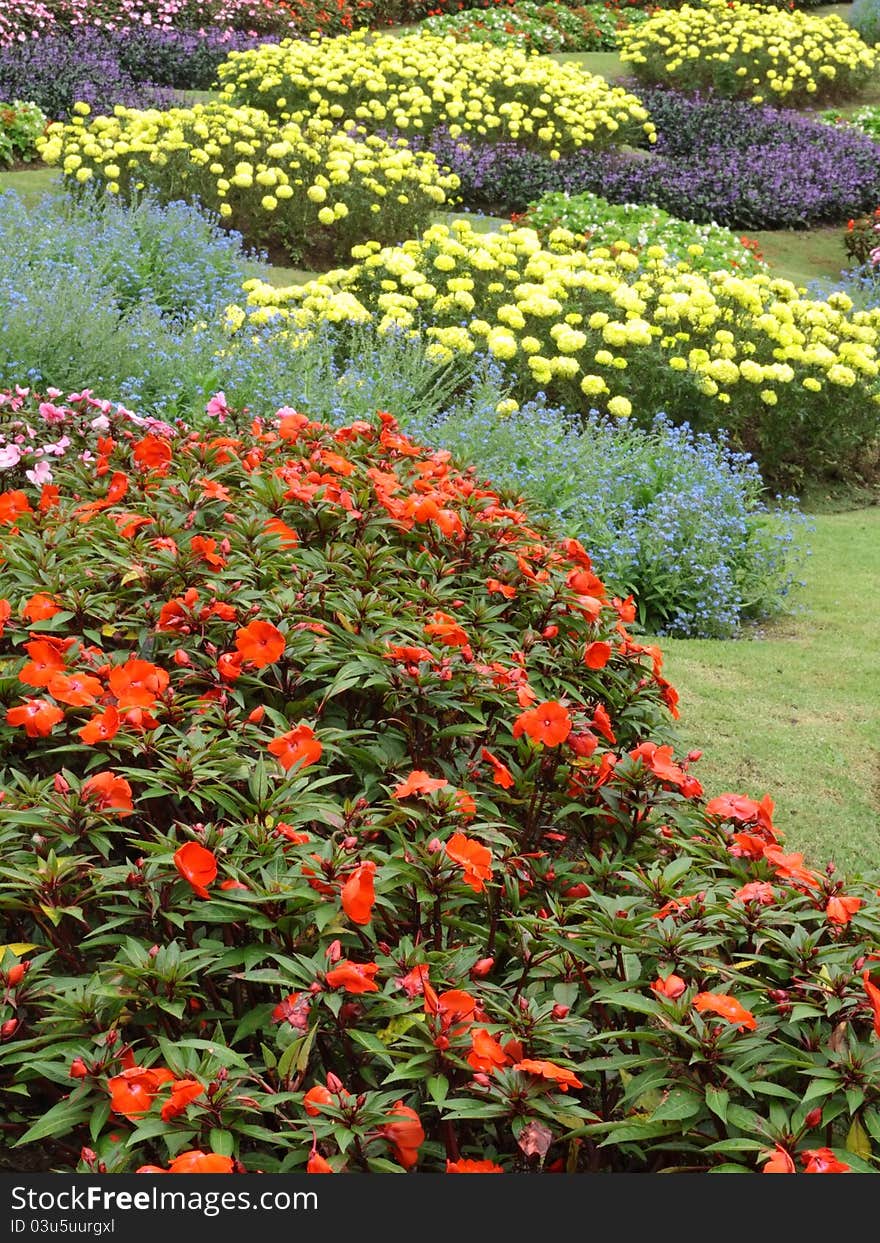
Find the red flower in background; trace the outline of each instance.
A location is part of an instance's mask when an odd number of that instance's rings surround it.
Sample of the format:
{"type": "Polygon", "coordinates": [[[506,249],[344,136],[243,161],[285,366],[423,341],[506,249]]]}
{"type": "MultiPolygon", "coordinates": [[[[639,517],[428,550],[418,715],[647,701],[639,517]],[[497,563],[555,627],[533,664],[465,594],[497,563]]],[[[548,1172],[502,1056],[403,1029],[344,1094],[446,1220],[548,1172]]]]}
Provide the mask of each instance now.
{"type": "Polygon", "coordinates": [[[478,893],[484,891],[486,881],[491,879],[492,867],[492,855],[490,850],[477,840],[469,838],[458,832],[445,844],[446,854],[464,870],[463,882],[478,893]]]}
{"type": "Polygon", "coordinates": [[[161,1067],[147,1068],[132,1066],[124,1070],[118,1075],[108,1080],[112,1112],[133,1120],[149,1111],[155,1098],[163,1084],[174,1080],[174,1075],[170,1070],[161,1067]]]}
{"type": "Polygon", "coordinates": [[[772,1154],[766,1160],[762,1173],[767,1174],[796,1174],[796,1167],[790,1154],[783,1146],[777,1143],[772,1154]]]}
{"type": "Polygon", "coordinates": [[[490,765],[493,771],[493,782],[502,788],[507,789],[512,787],[515,783],[510,771],[505,764],[501,761],[490,751],[484,746],[481,751],[481,758],[490,765]]]}
{"type": "Polygon", "coordinates": [[[25,604],[22,611],[23,617],[32,623],[48,619],[60,612],[60,607],[51,596],[44,593],[35,593],[25,604]]]}
{"type": "Polygon", "coordinates": [[[842,894],[830,898],[826,906],[826,916],[829,923],[845,927],[864,904],[862,900],[856,897],[842,894]]]}
{"type": "Polygon", "coordinates": [[[173,459],[172,447],[168,441],[153,435],[149,435],[134,445],[132,452],[133,459],[142,469],[164,474],[173,459]]]}
{"type": "Polygon", "coordinates": [[[431,778],[428,773],[422,770],[414,770],[405,780],[394,787],[392,791],[392,797],[400,799],[416,795],[425,795],[449,786],[449,782],[445,779],[431,778]]]}
{"type": "Polygon", "coordinates": [[[841,1162],[829,1148],[824,1147],[813,1150],[805,1150],[800,1154],[800,1158],[805,1167],[805,1174],[835,1174],[851,1172],[851,1168],[848,1164],[841,1162]]]}
{"type": "Polygon", "coordinates": [[[334,968],[325,974],[326,981],[331,989],[343,988],[348,993],[357,995],[370,992],[379,992],[379,987],[373,980],[379,969],[378,964],[357,964],[344,959],[334,968]]]}
{"type": "Polygon", "coordinates": [[[98,743],[111,741],[116,735],[120,726],[120,720],[118,711],[115,706],[110,706],[102,713],[94,717],[84,726],[76,731],[85,744],[94,746],[98,743]]]}
{"type": "Polygon", "coordinates": [[[490,1160],[481,1160],[461,1159],[454,1161],[447,1159],[446,1168],[446,1174],[504,1174],[503,1168],[490,1160]]]}
{"type": "Polygon", "coordinates": [[[392,1119],[382,1127],[382,1132],[391,1145],[396,1158],[405,1169],[411,1169],[418,1162],[418,1151],[426,1137],[418,1113],[398,1100],[388,1116],[392,1119]]]}
{"type": "Polygon", "coordinates": [[[44,688],[56,674],[64,672],[66,668],[64,657],[52,641],[46,640],[36,640],[25,644],[25,650],[31,658],[24,666],[18,675],[21,682],[32,687],[44,688]]]}
{"type": "Polygon", "coordinates": [[[376,870],[375,863],[368,861],[359,865],[342,887],[341,894],[342,907],[346,915],[356,924],[363,925],[370,923],[375,902],[374,878],[376,870]]]}
{"type": "Polygon", "coordinates": [[[268,745],[268,750],[275,756],[286,772],[298,764],[300,771],[317,762],[321,757],[323,750],[322,744],[316,737],[312,728],[305,724],[300,724],[285,734],[271,741],[268,745]]]}
{"type": "Polygon", "coordinates": [[[160,1112],[162,1120],[167,1122],[185,1111],[187,1105],[205,1093],[205,1087],[195,1079],[183,1079],[172,1082],[170,1099],[163,1105],[160,1112]]]}
{"type": "Polygon", "coordinates": [[[95,804],[99,811],[114,811],[120,816],[132,814],[133,808],[131,787],[126,779],[108,771],[89,778],[83,783],[81,792],[84,799],[95,804]]]}
{"type": "Polygon", "coordinates": [[[206,1153],[199,1150],[191,1150],[178,1155],[172,1160],[167,1173],[172,1174],[232,1174],[234,1167],[233,1158],[210,1152],[206,1153]]]}
{"type": "Polygon", "coordinates": [[[572,1072],[553,1063],[548,1061],[529,1059],[524,1059],[514,1063],[513,1070],[534,1075],[556,1083],[562,1092],[566,1092],[568,1087],[581,1088],[583,1084],[572,1072]]]}
{"type": "Polygon", "coordinates": [[[653,991],[660,995],[672,1000],[678,999],[686,990],[686,982],[680,977],[674,974],[671,974],[666,977],[658,977],[651,986],[653,991]]]}
{"type": "Polygon", "coordinates": [[[181,846],[173,856],[175,866],[182,878],[188,882],[199,897],[206,899],[210,897],[207,888],[216,878],[218,871],[217,861],[214,853],[193,840],[181,846]]]}
{"type": "Polygon", "coordinates": [[[737,1000],[726,994],[704,992],[696,995],[693,1000],[693,1004],[696,1010],[701,1013],[709,1012],[716,1014],[745,1030],[756,1030],[757,1022],[753,1014],[742,1006],[737,1000]]]}
{"type": "Polygon", "coordinates": [[[6,721],[11,726],[23,726],[29,738],[44,738],[50,735],[55,725],[64,718],[64,711],[48,700],[38,699],[27,699],[23,704],[9,709],[6,715],[6,721]]]}
{"type": "Polygon", "coordinates": [[[166,671],[145,660],[133,658],[111,669],[108,679],[108,686],[111,692],[118,699],[118,708],[123,712],[132,708],[150,708],[169,686],[169,676],[166,671]]]}
{"type": "Polygon", "coordinates": [[[521,713],[513,724],[513,737],[518,738],[525,732],[534,742],[549,746],[557,746],[566,740],[571,730],[571,719],[567,710],[556,701],[547,701],[521,713]]]}
{"type": "Polygon", "coordinates": [[[286,642],[284,634],[269,622],[255,620],[245,627],[237,631],[235,638],[236,647],[242,659],[258,668],[262,668],[274,663],[281,657],[285,650],[286,642]]]}

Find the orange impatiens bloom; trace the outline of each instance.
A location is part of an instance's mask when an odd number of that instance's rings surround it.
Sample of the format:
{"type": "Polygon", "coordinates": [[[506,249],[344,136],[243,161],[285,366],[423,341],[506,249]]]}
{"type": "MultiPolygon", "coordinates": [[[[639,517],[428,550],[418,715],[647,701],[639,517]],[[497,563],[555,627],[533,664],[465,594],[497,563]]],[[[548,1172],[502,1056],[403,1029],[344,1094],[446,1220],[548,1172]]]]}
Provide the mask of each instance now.
{"type": "Polygon", "coordinates": [[[23,667],[19,674],[19,681],[27,685],[41,688],[46,687],[54,675],[64,672],[66,668],[63,655],[53,643],[47,640],[34,640],[24,646],[31,660],[23,667]]]}
{"type": "Polygon", "coordinates": [[[132,708],[151,708],[168,687],[170,677],[166,671],[147,661],[133,658],[111,670],[108,680],[109,690],[117,697],[119,710],[123,712],[132,708]]]}
{"type": "Polygon", "coordinates": [[[223,568],[226,563],[225,558],[217,552],[217,540],[211,537],[199,536],[194,536],[189,543],[193,554],[212,568],[217,569],[223,568]]]}
{"type": "Polygon", "coordinates": [[[143,469],[164,473],[172,461],[173,453],[172,448],[168,441],[152,435],[148,435],[133,447],[132,456],[134,461],[143,469]]]}
{"type": "Polygon", "coordinates": [[[163,1083],[174,1081],[174,1075],[170,1070],[161,1067],[147,1068],[132,1066],[108,1080],[112,1112],[133,1120],[148,1112],[163,1083]]]}
{"type": "Polygon", "coordinates": [[[343,886],[341,892],[341,901],[344,912],[355,924],[364,925],[370,923],[375,902],[374,877],[377,866],[371,861],[367,861],[358,866],[343,886]]]}
{"type": "Polygon", "coordinates": [[[51,596],[44,593],[36,593],[30,597],[23,607],[22,614],[24,618],[32,623],[50,618],[61,611],[60,607],[51,596]]]}
{"type": "Polygon", "coordinates": [[[132,790],[127,780],[108,771],[96,775],[87,779],[82,785],[81,794],[84,799],[94,803],[99,811],[114,812],[119,816],[125,816],[133,813],[132,790]]]}
{"type": "Polygon", "coordinates": [[[489,1160],[481,1160],[461,1159],[454,1161],[447,1159],[446,1168],[446,1174],[504,1174],[502,1167],[489,1160]]]}
{"type": "Polygon", "coordinates": [[[851,1167],[846,1163],[839,1161],[831,1149],[825,1147],[813,1150],[805,1150],[800,1153],[800,1158],[805,1167],[805,1174],[837,1174],[851,1172],[851,1167]]]}
{"type": "Polygon", "coordinates": [[[0,638],[3,635],[5,628],[11,617],[12,610],[10,602],[6,599],[0,599],[0,638]]]}
{"type": "Polygon", "coordinates": [[[317,762],[321,757],[323,750],[322,744],[316,737],[311,727],[305,724],[300,724],[283,735],[271,741],[268,745],[268,750],[277,758],[284,769],[288,771],[296,765],[302,770],[317,762]]]}
{"type": "Polygon", "coordinates": [[[206,899],[210,897],[207,888],[216,878],[218,870],[216,858],[213,852],[191,840],[179,848],[173,856],[175,866],[180,875],[188,882],[199,897],[206,899]]]}
{"type": "Polygon", "coordinates": [[[584,661],[588,668],[595,670],[599,670],[605,667],[610,659],[612,652],[611,645],[603,641],[597,641],[589,644],[586,649],[584,657],[584,661]]]}
{"type": "Polygon", "coordinates": [[[526,1059],[514,1063],[513,1070],[535,1075],[548,1080],[555,1081],[563,1092],[567,1091],[569,1086],[576,1088],[584,1087],[582,1083],[572,1072],[549,1061],[526,1059]]]}
{"type": "Polygon", "coordinates": [[[424,997],[424,1009],[427,1014],[439,1016],[443,1032],[448,1031],[454,1022],[459,1022],[462,1024],[454,1029],[453,1035],[461,1034],[476,1017],[476,999],[464,990],[456,989],[448,990],[438,995],[425,976],[422,982],[424,997]]]}
{"type": "Polygon", "coordinates": [[[282,632],[269,622],[257,620],[237,631],[235,638],[236,648],[244,660],[258,668],[263,668],[277,661],[285,651],[286,641],[282,632]]]}
{"type": "Polygon", "coordinates": [[[825,909],[828,922],[835,925],[843,926],[849,923],[853,915],[857,913],[864,903],[861,898],[840,894],[829,899],[825,909]]]}
{"type": "Polygon", "coordinates": [[[233,1158],[210,1152],[206,1153],[199,1150],[190,1150],[175,1157],[170,1164],[167,1172],[171,1174],[232,1174],[234,1167],[233,1158]]]}
{"type": "Polygon", "coordinates": [[[120,726],[120,720],[119,713],[116,707],[110,706],[102,713],[94,717],[84,726],[76,731],[83,742],[88,745],[111,741],[116,735],[120,726]]]}
{"type": "Polygon", "coordinates": [[[871,981],[869,971],[865,970],[862,975],[863,984],[874,1015],[873,1021],[874,1031],[877,1036],[880,1037],[880,989],[871,981]]]}
{"type": "Polygon", "coordinates": [[[40,699],[27,699],[24,703],[7,711],[6,722],[11,726],[23,726],[29,738],[49,737],[53,728],[64,716],[64,711],[48,700],[40,699]]]}
{"type": "Polygon", "coordinates": [[[196,1080],[187,1078],[174,1081],[171,1086],[171,1097],[162,1107],[160,1112],[162,1120],[167,1122],[185,1111],[188,1104],[205,1093],[205,1087],[196,1080]]]}
{"type": "Polygon", "coordinates": [[[264,531],[277,537],[283,547],[291,548],[299,545],[299,537],[296,531],[281,519],[276,516],[267,520],[264,524],[264,531]]]}
{"type": "Polygon", "coordinates": [[[514,780],[507,766],[501,761],[490,751],[484,746],[481,751],[481,758],[490,765],[493,771],[493,783],[504,789],[511,788],[514,784],[514,780]]]}
{"type": "Polygon", "coordinates": [[[500,594],[507,599],[513,599],[517,594],[517,589],[510,585],[505,584],[494,578],[490,578],[486,580],[487,590],[491,593],[496,594],[500,594]]]}
{"type": "Polygon", "coordinates": [[[313,1151],[310,1155],[306,1167],[306,1174],[333,1174],[334,1172],[329,1162],[322,1156],[317,1151],[313,1151]]]}
{"type": "Polygon", "coordinates": [[[777,1143],[773,1152],[765,1162],[762,1174],[796,1174],[796,1167],[790,1154],[783,1146],[777,1143]]]}
{"type": "Polygon", "coordinates": [[[565,741],[571,731],[572,723],[568,711],[556,701],[547,701],[521,713],[513,724],[513,737],[518,738],[525,732],[534,742],[549,746],[556,746],[565,741]]]}
{"type": "Polygon", "coordinates": [[[303,1104],[306,1114],[312,1117],[320,1116],[321,1111],[320,1106],[325,1105],[333,1105],[337,1103],[332,1093],[325,1086],[318,1084],[305,1093],[303,1104]]]}
{"type": "Polygon", "coordinates": [[[671,974],[666,977],[658,977],[651,986],[652,990],[662,996],[672,1000],[678,999],[685,991],[687,986],[685,981],[680,977],[674,974],[671,974]]]}
{"type": "Polygon", "coordinates": [[[418,1162],[418,1151],[425,1138],[425,1133],[418,1114],[411,1108],[404,1105],[402,1101],[397,1101],[388,1116],[392,1119],[382,1127],[382,1132],[391,1144],[395,1157],[406,1170],[411,1168],[418,1162]]]}
{"type": "Polygon", "coordinates": [[[445,779],[433,778],[426,772],[422,770],[414,770],[406,780],[395,786],[391,792],[393,798],[398,799],[409,797],[416,794],[425,795],[449,786],[449,782],[445,779]]]}
{"type": "Polygon", "coordinates": [[[75,672],[69,674],[58,672],[51,677],[47,685],[48,692],[60,702],[77,707],[93,704],[103,693],[104,688],[98,679],[89,675],[75,672]]]}
{"type": "Polygon", "coordinates": [[[781,878],[790,880],[794,885],[799,885],[809,888],[818,888],[822,881],[815,873],[804,867],[802,854],[784,854],[780,847],[773,845],[766,845],[763,852],[763,856],[772,866],[776,875],[781,878]]]}
{"type": "Polygon", "coordinates": [[[445,845],[446,852],[451,860],[461,866],[464,872],[463,881],[478,894],[484,890],[486,881],[491,879],[492,867],[492,858],[491,851],[481,843],[457,832],[445,845]]]}
{"type": "Polygon", "coordinates": [[[469,645],[469,638],[466,632],[450,614],[437,610],[432,615],[431,622],[425,625],[425,634],[435,639],[440,643],[449,646],[464,648],[469,645]]]}
{"type": "Polygon", "coordinates": [[[325,974],[326,982],[332,989],[341,988],[348,992],[356,995],[371,992],[378,992],[379,988],[373,978],[379,971],[378,963],[359,964],[344,960],[325,974]]]}
{"type": "Polygon", "coordinates": [[[705,992],[696,994],[693,1000],[693,1004],[696,1010],[701,1013],[711,1012],[718,1015],[746,1030],[756,1030],[757,1022],[753,1014],[742,1006],[738,1001],[729,995],[705,992]]]}
{"type": "Polygon", "coordinates": [[[490,1073],[507,1065],[510,1060],[499,1042],[485,1029],[479,1028],[474,1030],[471,1034],[471,1048],[466,1056],[466,1060],[475,1071],[490,1073]]]}

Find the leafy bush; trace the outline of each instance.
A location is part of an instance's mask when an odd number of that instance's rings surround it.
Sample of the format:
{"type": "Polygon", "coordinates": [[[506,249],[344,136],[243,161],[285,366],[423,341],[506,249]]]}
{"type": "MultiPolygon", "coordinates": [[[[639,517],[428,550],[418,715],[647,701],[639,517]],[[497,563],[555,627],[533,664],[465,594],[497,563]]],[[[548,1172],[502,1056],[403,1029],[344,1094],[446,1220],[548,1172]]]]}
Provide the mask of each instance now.
{"type": "Polygon", "coordinates": [[[2,494],[4,635],[2,876],[4,1107],[7,1143],[18,1143],[30,1167],[130,1170],[451,1171],[477,1160],[504,1170],[790,1169],[867,1169],[878,1125],[877,994],[867,957],[880,934],[874,886],[815,872],[780,846],[770,801],[726,794],[707,803],[689,765],[664,745],[662,655],[628,636],[629,602],[609,600],[579,543],[556,540],[503,495],[401,435],[390,416],[332,431],[284,408],[272,419],[239,421],[219,398],[211,407],[220,424],[191,432],[138,418],[94,398],[6,394],[5,425],[23,420],[69,440],[50,485],[27,479],[2,494]]]}
{"type": "Polygon", "coordinates": [[[516,45],[540,52],[614,50],[618,44],[620,32],[629,26],[645,20],[647,14],[637,8],[629,14],[613,10],[601,4],[591,4],[573,8],[564,3],[538,3],[533,0],[510,0],[510,4],[503,4],[488,10],[472,9],[462,12],[429,17],[421,28],[432,34],[453,37],[462,42],[491,43],[499,46],[516,45]]]}
{"type": "Polygon", "coordinates": [[[729,450],[724,440],[694,435],[686,426],[674,428],[661,415],[650,430],[598,418],[577,419],[540,401],[528,403],[500,418],[494,410],[480,407],[415,423],[414,434],[451,450],[459,461],[475,461],[499,485],[525,494],[534,507],[590,548],[597,571],[617,595],[634,595],[639,623],[653,633],[719,638],[731,637],[745,622],[773,616],[784,608],[803,555],[796,537],[802,522],[790,500],[769,512],[762,499],[763,485],[756,463],[729,450]]]}
{"type": "Polygon", "coordinates": [[[869,45],[880,44],[880,3],[876,0],[853,0],[847,16],[848,22],[857,32],[865,43],[869,45]]]}
{"type": "MultiPolygon", "coordinates": [[[[855,312],[843,296],[828,302],[806,298],[789,282],[763,274],[747,277],[670,267],[663,247],[651,246],[641,256],[625,248],[584,250],[573,235],[557,229],[546,249],[533,229],[505,227],[498,233],[477,233],[463,220],[451,228],[437,223],[420,238],[395,248],[370,243],[353,249],[356,264],[305,284],[278,289],[254,280],[246,284],[249,309],[258,322],[288,322],[301,329],[321,321],[375,320],[381,332],[391,326],[423,331],[431,357],[452,361],[486,349],[505,364],[516,398],[527,398],[540,389],[569,410],[600,409],[649,424],[659,409],[700,431],[730,430],[773,481],[861,464],[878,437],[878,315],[855,312]]],[[[248,322],[240,307],[228,316],[234,330],[248,322]]]]}
{"type": "Polygon", "coordinates": [[[712,223],[700,225],[677,219],[656,206],[613,205],[595,194],[570,195],[551,192],[530,206],[522,222],[540,233],[545,243],[557,227],[578,236],[582,244],[592,248],[613,246],[622,240],[637,253],[652,245],[662,246],[671,263],[683,262],[690,267],[707,270],[726,269],[749,274],[766,269],[757,243],[745,237],[739,238],[725,228],[712,223]]]}
{"type": "Polygon", "coordinates": [[[844,237],[844,244],[847,254],[858,268],[869,264],[873,267],[880,268],[880,206],[873,213],[848,222],[848,227],[844,237]]]}
{"type": "MultiPolygon", "coordinates": [[[[98,30],[131,30],[143,27],[153,30],[181,29],[226,31],[237,30],[263,35],[291,34],[304,27],[298,24],[297,11],[309,12],[308,0],[299,0],[295,6],[280,0],[10,0],[0,0],[0,46],[25,41],[30,38],[63,33],[77,27],[86,27],[98,30]]],[[[305,30],[318,28],[306,25],[305,30]]]]}
{"type": "Polygon", "coordinates": [[[642,25],[622,33],[620,56],[641,81],[697,91],[708,88],[728,97],[747,97],[759,104],[768,98],[790,103],[805,99],[856,93],[870,79],[878,58],[842,18],[807,15],[728,0],[706,0],[698,6],[684,5],[680,10],[658,12],[642,25]]]}
{"type": "Polygon", "coordinates": [[[880,198],[880,144],[849,127],[834,127],[791,112],[734,101],[686,96],[662,89],[644,89],[641,94],[659,133],[652,152],[581,152],[555,161],[511,143],[497,144],[451,136],[447,129],[432,136],[429,146],[440,162],[458,174],[465,204],[502,213],[519,212],[549,190],[574,194],[590,191],[616,203],[654,203],[680,218],[721,224],[738,229],[800,228],[825,221],[836,223],[875,205],[880,198]]]}
{"type": "Polygon", "coordinates": [[[380,34],[367,40],[366,30],[332,40],[288,41],[240,53],[233,52],[217,72],[229,102],[263,108],[271,114],[303,125],[309,118],[328,118],[341,125],[346,121],[376,129],[395,127],[403,133],[429,134],[442,124],[449,124],[453,134],[471,132],[497,140],[509,137],[551,152],[653,139],[653,127],[639,99],[570,63],[559,64],[515,48],[465,44],[420,32],[398,38],[380,34]]]}
{"type": "Polygon", "coordinates": [[[87,105],[74,105],[77,114],[69,125],[53,124],[38,149],[49,165],[60,165],[70,187],[91,183],[126,200],[146,189],[166,202],[182,197],[203,202],[251,242],[281,251],[288,260],[319,270],[345,260],[355,242],[367,234],[394,242],[415,234],[457,188],[457,177],[441,171],[430,153],[414,153],[402,139],[392,144],[362,131],[339,132],[328,120],[278,125],[262,111],[214,102],[160,112],[116,108],[113,116],[84,121],[87,105]]]}
{"type": "Polygon", "coordinates": [[[47,118],[36,104],[15,99],[9,105],[0,101],[0,165],[18,162],[32,162],[36,157],[36,139],[42,135],[47,123],[47,118]]]}
{"type": "Polygon", "coordinates": [[[851,113],[844,114],[834,109],[826,110],[821,114],[822,119],[838,125],[851,125],[865,133],[875,140],[880,140],[880,107],[867,105],[851,113]]]}

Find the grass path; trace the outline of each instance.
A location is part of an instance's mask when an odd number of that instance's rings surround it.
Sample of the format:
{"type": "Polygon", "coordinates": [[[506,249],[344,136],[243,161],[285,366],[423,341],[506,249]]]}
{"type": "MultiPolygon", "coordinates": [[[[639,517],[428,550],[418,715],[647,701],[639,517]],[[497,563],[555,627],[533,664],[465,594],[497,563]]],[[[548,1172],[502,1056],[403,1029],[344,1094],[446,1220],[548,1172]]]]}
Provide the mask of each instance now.
{"type": "Polygon", "coordinates": [[[806,587],[797,599],[795,615],[738,642],[662,639],[667,675],[681,693],[681,735],[684,747],[701,746],[704,755],[695,770],[708,790],[772,794],[789,848],[804,852],[818,865],[831,856],[840,867],[852,869],[880,866],[880,602],[880,506],[857,511],[816,517],[806,587]]]}

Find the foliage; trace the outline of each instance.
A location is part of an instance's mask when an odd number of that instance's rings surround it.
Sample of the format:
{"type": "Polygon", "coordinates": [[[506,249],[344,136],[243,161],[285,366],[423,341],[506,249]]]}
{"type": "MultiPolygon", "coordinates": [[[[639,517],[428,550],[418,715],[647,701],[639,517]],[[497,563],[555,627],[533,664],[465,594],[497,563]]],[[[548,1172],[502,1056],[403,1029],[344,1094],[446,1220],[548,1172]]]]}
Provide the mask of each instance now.
{"type": "Polygon", "coordinates": [[[827,96],[853,94],[869,80],[878,60],[876,55],[840,16],[820,17],[727,0],[705,0],[701,5],[656,13],[644,24],[622,33],[620,56],[640,80],[695,91],[710,89],[728,97],[747,97],[759,104],[768,99],[788,103],[827,96]]]}
{"type": "Polygon", "coordinates": [[[297,18],[298,9],[308,13],[308,0],[294,6],[279,0],[0,0],[0,46],[66,32],[79,27],[101,30],[132,30],[144,27],[153,30],[183,29],[225,31],[239,30],[262,35],[290,34],[301,28],[297,18]]]}
{"type": "Polygon", "coordinates": [[[880,206],[872,213],[849,221],[847,230],[844,236],[844,245],[847,253],[857,267],[871,266],[880,269],[880,206]]]}
{"type": "Polygon", "coordinates": [[[683,262],[689,267],[708,270],[725,269],[749,275],[766,269],[757,243],[745,237],[738,237],[729,230],[713,223],[698,225],[678,219],[654,205],[611,204],[597,195],[587,192],[577,195],[549,193],[530,206],[521,223],[538,231],[544,239],[557,227],[579,236],[583,245],[590,247],[612,247],[621,240],[637,253],[652,245],[662,246],[672,264],[683,262]]]}
{"type": "Polygon", "coordinates": [[[556,540],[504,496],[399,434],[389,414],[333,432],[284,408],[274,418],[239,421],[218,397],[203,432],[144,420],[92,397],[6,395],[5,427],[24,421],[69,441],[48,484],[22,476],[2,498],[6,535],[0,592],[5,601],[2,865],[4,1112],[7,1140],[51,1168],[176,1170],[439,1171],[476,1158],[504,1170],[779,1169],[869,1169],[877,1121],[877,994],[866,958],[880,933],[874,886],[815,872],[781,848],[770,801],[726,794],[705,804],[690,764],[662,745],[662,702],[675,706],[658,653],[628,635],[629,602],[609,601],[578,542],[556,540]]]}
{"type": "Polygon", "coordinates": [[[880,44],[880,2],[876,0],[853,0],[847,15],[848,22],[857,32],[865,43],[869,45],[875,45],[880,44]]]}
{"type": "Polygon", "coordinates": [[[774,481],[858,464],[877,441],[879,392],[877,350],[880,319],[874,312],[855,312],[842,294],[827,302],[806,297],[789,282],[763,274],[747,277],[670,267],[663,247],[650,245],[641,256],[626,247],[584,249],[572,234],[555,229],[544,248],[535,230],[505,226],[499,233],[478,233],[464,220],[451,226],[433,225],[420,239],[384,249],[371,242],[352,250],[357,264],[302,285],[278,289],[254,280],[247,283],[249,312],[233,307],[227,317],[234,332],[251,322],[307,327],[320,321],[375,320],[379,326],[421,330],[429,342],[428,355],[444,360],[463,359],[484,348],[506,365],[516,398],[532,396],[539,389],[570,410],[599,409],[648,424],[658,410],[703,432],[725,427],[757,458],[766,476],[774,481]]]}
{"type": "Polygon", "coordinates": [[[446,123],[454,134],[469,132],[495,139],[511,138],[553,153],[589,146],[593,149],[653,137],[653,127],[638,98],[571,63],[561,64],[515,48],[457,42],[420,32],[398,38],[361,31],[331,40],[289,41],[231,55],[217,72],[229,102],[263,108],[269,113],[303,125],[309,118],[330,118],[337,124],[352,122],[375,130],[395,127],[403,133],[427,134],[446,123]]]}
{"type": "Polygon", "coordinates": [[[18,162],[32,162],[36,157],[36,139],[43,134],[48,119],[35,103],[14,99],[9,104],[0,102],[0,165],[18,162]]]}
{"type": "Polygon", "coordinates": [[[113,116],[86,121],[88,106],[76,104],[70,125],[53,124],[38,149],[49,165],[60,165],[69,186],[89,184],[127,200],[145,189],[167,202],[181,197],[203,203],[251,242],[282,251],[287,259],[316,271],[345,260],[356,241],[367,235],[395,242],[416,233],[457,188],[457,177],[441,171],[430,153],[414,153],[402,139],[392,143],[360,131],[339,132],[328,119],[277,125],[263,111],[215,102],[161,112],[116,108],[113,116]]]}
{"type": "Polygon", "coordinates": [[[432,34],[443,36],[451,35],[461,42],[492,43],[500,46],[517,45],[542,53],[565,51],[599,51],[616,49],[621,31],[644,20],[647,15],[643,10],[634,9],[629,13],[614,10],[602,4],[589,4],[579,7],[572,7],[557,0],[542,4],[533,0],[510,0],[509,4],[499,5],[488,10],[479,9],[430,17],[424,23],[422,28],[432,34]]]}
{"type": "Polygon", "coordinates": [[[872,105],[867,105],[853,112],[844,114],[834,109],[827,110],[821,114],[823,119],[838,125],[844,124],[853,126],[876,140],[880,140],[880,106],[872,105]]]}

